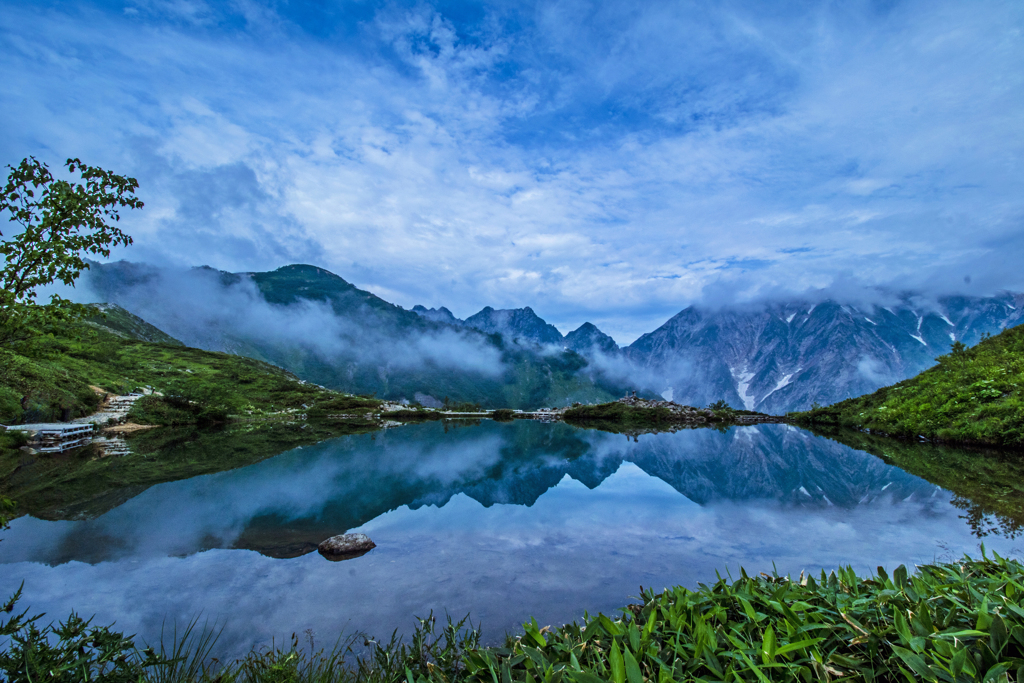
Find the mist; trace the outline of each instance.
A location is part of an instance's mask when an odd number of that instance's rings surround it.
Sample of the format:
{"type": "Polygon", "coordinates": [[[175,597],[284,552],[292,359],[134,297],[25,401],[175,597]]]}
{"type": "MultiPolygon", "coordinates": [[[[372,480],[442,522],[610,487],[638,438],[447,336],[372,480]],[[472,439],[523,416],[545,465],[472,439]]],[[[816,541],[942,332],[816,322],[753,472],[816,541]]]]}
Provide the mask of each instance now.
{"type": "Polygon", "coordinates": [[[251,356],[254,345],[283,350],[305,350],[327,365],[340,362],[376,366],[379,373],[430,366],[496,378],[503,370],[500,351],[487,343],[482,336],[446,327],[398,335],[389,333],[372,314],[360,319],[341,317],[324,301],[302,299],[290,305],[268,303],[252,279],[244,274],[232,281],[219,272],[208,268],[187,268],[138,266],[138,276],[110,287],[98,274],[86,272],[73,296],[81,303],[115,303],[189,346],[251,356]]]}
{"type": "Polygon", "coordinates": [[[883,283],[871,282],[848,272],[839,272],[826,285],[819,287],[795,287],[773,283],[767,285],[750,273],[716,280],[704,286],[699,295],[692,300],[692,306],[708,311],[731,310],[760,310],[767,306],[782,304],[817,304],[829,301],[858,308],[870,309],[908,305],[927,311],[941,312],[940,300],[949,297],[990,298],[1017,294],[1005,287],[1005,280],[967,275],[954,277],[947,273],[942,277],[931,275],[912,280],[904,278],[883,283]]]}

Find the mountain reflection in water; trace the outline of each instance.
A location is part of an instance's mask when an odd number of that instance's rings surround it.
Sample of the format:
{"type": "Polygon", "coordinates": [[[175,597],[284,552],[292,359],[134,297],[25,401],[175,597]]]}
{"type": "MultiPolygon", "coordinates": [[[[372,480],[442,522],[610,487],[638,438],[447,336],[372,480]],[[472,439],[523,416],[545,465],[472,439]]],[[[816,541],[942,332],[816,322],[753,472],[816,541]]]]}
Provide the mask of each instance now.
{"type": "MultiPolygon", "coordinates": [[[[734,427],[725,432],[707,429],[641,436],[638,440],[564,425],[521,421],[450,428],[433,423],[337,439],[291,451],[248,467],[154,486],[94,519],[72,521],[15,520],[0,546],[0,584],[12,592],[24,578],[27,604],[61,618],[72,608],[152,639],[164,617],[185,619],[201,612],[226,624],[222,645],[230,653],[310,628],[332,641],[342,627],[382,634],[408,629],[429,610],[472,615],[494,640],[532,614],[544,623],[569,621],[587,610],[615,610],[642,585],[657,587],[714,580],[715,570],[771,571],[774,562],[781,573],[851,564],[860,571],[976,552],[977,541],[948,492],[863,452],[785,425],[734,427]],[[369,534],[379,548],[356,560],[330,564],[313,552],[320,540],[353,529],[369,534]]],[[[1011,552],[1013,540],[996,536],[985,541],[999,552],[1011,552]]]]}

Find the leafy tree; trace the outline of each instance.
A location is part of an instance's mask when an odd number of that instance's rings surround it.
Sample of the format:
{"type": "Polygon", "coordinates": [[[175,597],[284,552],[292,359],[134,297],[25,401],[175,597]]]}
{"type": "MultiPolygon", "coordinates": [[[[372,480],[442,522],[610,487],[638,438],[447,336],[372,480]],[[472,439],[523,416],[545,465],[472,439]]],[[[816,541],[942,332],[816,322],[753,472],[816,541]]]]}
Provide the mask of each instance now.
{"type": "Polygon", "coordinates": [[[41,304],[36,301],[37,288],[59,281],[72,287],[83,270],[90,266],[84,257],[89,254],[108,257],[112,246],[132,244],[132,238],[116,227],[120,208],[141,208],[144,204],[134,195],[139,183],[133,178],[121,176],[83,163],[78,159],[68,159],[65,164],[69,172],[81,176],[77,182],[56,179],[45,164],[29,156],[16,167],[11,166],[6,186],[0,190],[0,213],[9,212],[10,221],[19,225],[21,230],[9,238],[0,233],[0,253],[3,257],[3,268],[0,274],[0,346],[26,340],[38,334],[50,325],[82,315],[84,308],[57,295],[51,296],[49,303],[41,304]]]}

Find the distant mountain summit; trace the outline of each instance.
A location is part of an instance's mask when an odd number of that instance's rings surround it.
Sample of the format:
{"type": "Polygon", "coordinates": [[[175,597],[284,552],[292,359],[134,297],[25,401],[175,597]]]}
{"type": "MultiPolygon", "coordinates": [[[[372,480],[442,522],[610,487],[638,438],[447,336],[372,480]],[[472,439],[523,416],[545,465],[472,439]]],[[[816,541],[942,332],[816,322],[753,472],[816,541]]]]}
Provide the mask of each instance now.
{"type": "Polygon", "coordinates": [[[587,322],[564,337],[565,347],[583,355],[589,357],[598,352],[607,355],[616,355],[620,350],[613,338],[603,332],[591,323],[587,322]]]}
{"type": "Polygon", "coordinates": [[[413,311],[424,318],[434,321],[471,328],[487,334],[498,334],[514,342],[531,342],[535,344],[563,346],[563,337],[557,329],[540,317],[529,307],[514,309],[495,309],[488,306],[465,320],[459,320],[445,307],[427,309],[422,306],[414,306],[413,311]]]}
{"type": "Polygon", "coordinates": [[[447,307],[432,308],[428,309],[421,305],[417,305],[413,307],[412,311],[424,318],[436,322],[457,325],[462,325],[463,321],[455,317],[447,307]]]}

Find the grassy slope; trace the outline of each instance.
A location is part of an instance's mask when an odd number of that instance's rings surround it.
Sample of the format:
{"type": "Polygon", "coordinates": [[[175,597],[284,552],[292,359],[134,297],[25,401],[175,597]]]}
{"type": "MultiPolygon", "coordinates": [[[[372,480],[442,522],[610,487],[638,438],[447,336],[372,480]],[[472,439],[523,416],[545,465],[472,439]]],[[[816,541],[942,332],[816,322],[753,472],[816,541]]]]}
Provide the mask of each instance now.
{"type": "Polygon", "coordinates": [[[903,438],[916,438],[920,436],[939,441],[1022,447],[1024,440],[1024,326],[1018,326],[982,341],[975,347],[940,357],[938,365],[910,379],[867,395],[789,416],[797,424],[851,427],[903,438]]]}
{"type": "MultiPolygon", "coordinates": [[[[913,577],[901,566],[889,577],[881,567],[877,575],[862,580],[849,568],[799,581],[775,576],[742,577],[732,582],[723,578],[694,592],[680,586],[660,592],[641,590],[641,604],[630,605],[619,620],[599,615],[546,632],[534,622],[524,625],[525,634],[500,648],[471,648],[463,655],[468,675],[459,678],[476,683],[550,681],[637,683],[644,681],[794,681],[1004,680],[1006,670],[1016,675],[1024,663],[1024,611],[1019,607],[1024,569],[1018,562],[999,559],[922,567],[913,577]]],[[[427,680],[445,680],[428,668],[427,680]]]]}
{"type": "Polygon", "coordinates": [[[141,333],[156,337],[155,328],[139,331],[144,322],[121,310],[114,319],[99,319],[71,326],[65,336],[40,338],[19,352],[0,349],[0,422],[10,423],[59,420],[63,409],[70,409],[72,417],[89,414],[97,408],[101,398],[90,385],[110,393],[123,393],[149,386],[178,400],[168,401],[149,399],[140,402],[136,416],[157,423],[194,423],[206,408],[207,416],[246,415],[256,416],[316,407],[318,403],[345,401],[348,413],[371,411],[380,402],[349,398],[298,380],[293,374],[271,365],[244,357],[189,348],[167,337],[163,344],[135,339],[141,333]]]}

